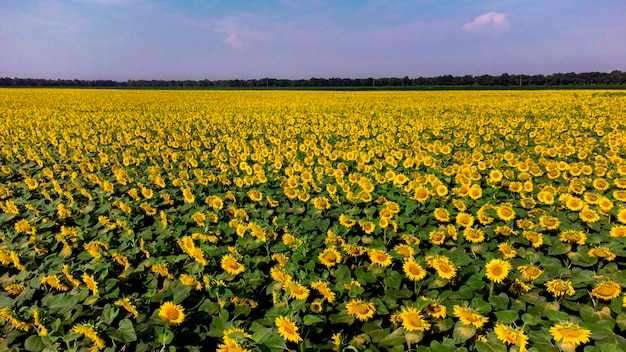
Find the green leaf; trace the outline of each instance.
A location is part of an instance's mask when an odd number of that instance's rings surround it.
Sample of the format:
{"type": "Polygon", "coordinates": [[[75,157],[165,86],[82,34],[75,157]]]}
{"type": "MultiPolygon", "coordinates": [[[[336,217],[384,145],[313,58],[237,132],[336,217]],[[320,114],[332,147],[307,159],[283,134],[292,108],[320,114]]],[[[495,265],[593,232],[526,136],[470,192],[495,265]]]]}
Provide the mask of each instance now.
{"type": "Polygon", "coordinates": [[[28,351],[42,351],[45,347],[44,343],[38,335],[31,335],[25,340],[24,344],[24,348],[28,351]]]}
{"type": "Polygon", "coordinates": [[[305,318],[304,316],[303,320],[304,325],[312,325],[317,323],[324,322],[324,319],[321,318],[317,316],[311,315],[305,315],[305,318]]]}
{"type": "Polygon", "coordinates": [[[504,323],[513,323],[518,320],[519,316],[518,312],[517,311],[509,310],[505,310],[503,311],[497,311],[496,310],[495,315],[498,321],[504,323]]]}
{"type": "Polygon", "coordinates": [[[380,345],[385,346],[393,346],[401,344],[403,344],[405,340],[403,327],[402,329],[401,327],[395,330],[388,335],[379,342],[380,345]]]}
{"type": "Polygon", "coordinates": [[[476,341],[475,343],[476,351],[479,352],[507,352],[507,349],[505,345],[499,342],[487,341],[489,342],[476,341]]]}
{"type": "Polygon", "coordinates": [[[104,307],[104,309],[102,313],[102,322],[106,324],[106,325],[110,325],[118,314],[119,314],[119,310],[116,306],[112,306],[108,304],[104,307]]]}
{"type": "Polygon", "coordinates": [[[455,343],[459,344],[463,343],[474,336],[477,330],[473,325],[465,325],[460,322],[457,322],[454,328],[452,336],[455,343]]]}
{"type": "Polygon", "coordinates": [[[547,310],[546,315],[550,321],[556,322],[568,320],[570,316],[566,313],[561,311],[553,310],[547,310]]]}
{"type": "Polygon", "coordinates": [[[262,344],[269,340],[278,333],[274,330],[275,329],[268,327],[264,327],[266,328],[262,328],[257,331],[253,333],[253,340],[258,343],[262,344]]]}
{"type": "Polygon", "coordinates": [[[391,271],[383,281],[383,282],[386,286],[389,289],[399,289],[402,282],[403,276],[397,271],[391,271]]]}
{"type": "Polygon", "coordinates": [[[626,329],[626,314],[622,313],[616,317],[616,320],[617,324],[621,331],[625,331],[626,329]]]}
{"type": "Polygon", "coordinates": [[[524,323],[530,326],[533,326],[539,324],[540,322],[536,317],[530,314],[526,313],[524,313],[521,318],[524,323]]]}
{"type": "Polygon", "coordinates": [[[497,310],[505,310],[508,308],[509,298],[505,293],[501,293],[498,295],[489,297],[489,303],[497,310]]]}
{"type": "Polygon", "coordinates": [[[119,324],[118,330],[121,334],[123,339],[122,338],[122,342],[132,342],[137,341],[137,338],[135,330],[132,322],[128,319],[123,319],[119,324]]]}

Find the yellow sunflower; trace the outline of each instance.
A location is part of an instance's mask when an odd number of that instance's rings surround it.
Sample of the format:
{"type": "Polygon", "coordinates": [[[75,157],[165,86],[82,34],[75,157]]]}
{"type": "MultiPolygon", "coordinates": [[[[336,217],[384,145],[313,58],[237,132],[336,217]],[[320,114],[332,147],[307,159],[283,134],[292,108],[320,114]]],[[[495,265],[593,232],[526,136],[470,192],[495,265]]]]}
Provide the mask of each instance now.
{"type": "Polygon", "coordinates": [[[405,261],[403,265],[403,270],[405,274],[410,280],[414,281],[418,281],[423,279],[426,275],[426,270],[419,264],[415,262],[413,258],[405,261]]]}
{"type": "Polygon", "coordinates": [[[504,221],[511,221],[511,220],[515,219],[516,214],[514,210],[511,206],[503,205],[496,207],[496,213],[499,218],[504,221]]]}
{"type": "Polygon", "coordinates": [[[510,259],[514,258],[517,254],[517,251],[507,243],[500,243],[498,246],[499,251],[503,254],[505,260],[506,259],[510,259]]]}
{"type": "Polygon", "coordinates": [[[523,231],[523,236],[531,243],[534,248],[536,248],[540,247],[543,243],[543,234],[537,232],[531,231],[523,231]]]}
{"type": "Polygon", "coordinates": [[[91,290],[93,295],[97,295],[98,293],[98,284],[93,275],[88,275],[85,273],[83,273],[82,278],[83,281],[87,287],[91,290]]]}
{"type": "Polygon", "coordinates": [[[626,226],[622,225],[616,225],[612,227],[610,231],[610,236],[613,237],[626,237],[626,226]]]}
{"type": "Polygon", "coordinates": [[[513,328],[498,322],[494,328],[494,332],[499,340],[507,344],[512,344],[520,347],[520,351],[525,350],[528,343],[528,336],[523,333],[523,331],[517,330],[513,328]]]}
{"type": "Polygon", "coordinates": [[[392,264],[392,256],[387,253],[381,250],[374,249],[370,249],[367,253],[372,263],[377,264],[383,267],[386,267],[392,264]]]}
{"type": "Polygon", "coordinates": [[[448,210],[444,208],[436,208],[433,213],[436,220],[440,222],[449,222],[450,220],[450,214],[448,210]]]}
{"type": "Polygon", "coordinates": [[[324,265],[329,268],[334,266],[341,262],[342,256],[335,248],[331,247],[327,248],[318,255],[318,260],[324,265]]]}
{"type": "Polygon", "coordinates": [[[496,283],[500,283],[507,277],[509,273],[512,268],[511,264],[507,261],[499,259],[492,259],[485,265],[486,271],[486,275],[489,280],[496,283]]]}
{"type": "Polygon", "coordinates": [[[441,278],[446,279],[452,279],[456,274],[457,267],[446,257],[438,257],[433,263],[432,268],[436,269],[437,273],[441,278]]]}
{"type": "Polygon", "coordinates": [[[579,245],[583,245],[586,243],[587,237],[585,233],[581,231],[573,230],[567,230],[560,233],[560,240],[563,242],[576,243],[579,245]]]}
{"type": "Polygon", "coordinates": [[[435,318],[439,318],[444,319],[447,315],[447,310],[446,306],[436,302],[431,302],[424,310],[428,316],[435,318]]]}
{"type": "Polygon", "coordinates": [[[609,248],[603,247],[597,247],[590,249],[587,253],[589,257],[595,257],[604,259],[608,261],[613,261],[616,257],[616,256],[609,248]]]}
{"type": "Polygon", "coordinates": [[[462,324],[467,325],[473,325],[477,328],[481,328],[484,324],[488,322],[488,318],[484,316],[469,308],[466,308],[456,305],[453,308],[453,315],[458,318],[462,324]]]}
{"type": "Polygon", "coordinates": [[[237,260],[230,254],[228,254],[221,258],[221,265],[222,269],[232,275],[237,275],[245,271],[245,266],[237,262],[237,260]]]}
{"type": "Polygon", "coordinates": [[[185,318],[184,309],[181,305],[177,305],[170,301],[165,302],[160,306],[158,315],[166,324],[177,325],[181,324],[185,318]]]}
{"type": "Polygon", "coordinates": [[[554,230],[558,229],[561,223],[559,219],[556,217],[552,216],[542,215],[539,219],[539,224],[549,230],[554,230]]]}
{"type": "Polygon", "coordinates": [[[580,220],[586,223],[594,223],[600,220],[600,217],[596,211],[588,207],[585,207],[580,211],[579,216],[580,220]]]}
{"type": "Polygon", "coordinates": [[[484,232],[482,230],[469,227],[463,230],[463,235],[467,241],[474,243],[480,243],[484,242],[485,238],[484,232]]]}
{"type": "Polygon", "coordinates": [[[571,344],[575,347],[581,344],[587,343],[590,341],[591,331],[583,328],[576,324],[568,323],[564,324],[557,324],[551,327],[549,331],[555,341],[560,342],[571,344]]]}
{"type": "Polygon", "coordinates": [[[574,211],[579,211],[583,208],[585,204],[583,200],[579,198],[573,196],[569,196],[571,197],[568,197],[565,203],[565,205],[569,210],[574,211]]]}
{"type": "Polygon", "coordinates": [[[415,331],[425,331],[430,329],[431,325],[427,322],[424,319],[420,313],[417,309],[412,307],[408,308],[404,307],[399,315],[398,315],[400,319],[405,330],[410,332],[415,331]]]}
{"type": "Polygon", "coordinates": [[[446,237],[444,231],[440,231],[436,230],[435,231],[431,231],[429,234],[429,240],[431,244],[436,245],[442,245],[445,241],[446,237]]]}
{"type": "Polygon", "coordinates": [[[526,293],[530,291],[533,287],[532,283],[531,285],[525,283],[517,278],[516,278],[513,284],[510,286],[509,291],[513,293],[518,295],[526,293]]]}
{"type": "Polygon", "coordinates": [[[348,314],[353,316],[362,321],[366,321],[373,317],[376,310],[374,303],[370,302],[365,302],[361,300],[352,300],[346,304],[346,307],[348,314]]]}
{"type": "Polygon", "coordinates": [[[554,279],[545,283],[547,291],[553,294],[555,298],[557,297],[566,295],[571,296],[575,294],[575,291],[572,285],[572,282],[568,280],[554,279]]]}
{"type": "Polygon", "coordinates": [[[456,219],[456,223],[457,225],[462,227],[467,228],[472,226],[474,222],[474,218],[471,214],[462,212],[457,214],[456,219]]]}
{"type": "Polygon", "coordinates": [[[607,281],[599,284],[592,290],[591,295],[604,300],[610,300],[618,297],[621,293],[621,286],[617,283],[613,281],[607,281]]]}
{"type": "Polygon", "coordinates": [[[288,317],[280,316],[275,319],[275,324],[278,329],[279,335],[284,339],[291,342],[297,343],[302,341],[302,339],[298,332],[298,328],[292,320],[288,317]]]}
{"type": "Polygon", "coordinates": [[[517,268],[520,273],[521,273],[523,278],[527,280],[532,281],[536,279],[543,274],[544,271],[538,267],[533,265],[528,265],[526,266],[518,266],[517,268]]]}

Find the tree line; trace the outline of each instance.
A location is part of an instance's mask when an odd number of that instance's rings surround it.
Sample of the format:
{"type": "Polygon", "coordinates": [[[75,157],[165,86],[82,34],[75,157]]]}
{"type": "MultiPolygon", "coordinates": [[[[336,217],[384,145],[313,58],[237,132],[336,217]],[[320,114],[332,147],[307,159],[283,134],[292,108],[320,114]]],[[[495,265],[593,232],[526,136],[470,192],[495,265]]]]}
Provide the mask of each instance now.
{"type": "Polygon", "coordinates": [[[533,86],[543,87],[548,86],[609,86],[626,85],[626,72],[615,70],[609,73],[596,72],[574,73],[557,73],[546,75],[503,74],[499,75],[482,75],[478,76],[468,75],[461,76],[443,75],[434,77],[402,78],[393,77],[387,78],[327,78],[291,79],[264,78],[260,79],[202,80],[129,80],[125,81],[103,80],[84,80],[21,78],[0,77],[0,86],[5,87],[144,87],[217,88],[304,88],[327,87],[396,87],[461,86],[512,87],[520,86],[524,87],[533,86]]]}

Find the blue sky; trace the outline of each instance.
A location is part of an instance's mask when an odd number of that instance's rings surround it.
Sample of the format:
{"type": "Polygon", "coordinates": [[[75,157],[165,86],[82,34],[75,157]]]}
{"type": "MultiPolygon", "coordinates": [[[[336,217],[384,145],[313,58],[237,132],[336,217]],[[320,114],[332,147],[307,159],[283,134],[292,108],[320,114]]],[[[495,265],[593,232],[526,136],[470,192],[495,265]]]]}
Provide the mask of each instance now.
{"type": "Polygon", "coordinates": [[[498,75],[502,73],[547,74],[558,72],[626,71],[626,0],[497,0],[489,1],[405,0],[385,1],[295,0],[221,1],[177,0],[0,0],[0,77],[20,77],[60,79],[158,79],[175,80],[279,78],[296,79],[343,77],[351,78],[489,74],[498,75]]]}

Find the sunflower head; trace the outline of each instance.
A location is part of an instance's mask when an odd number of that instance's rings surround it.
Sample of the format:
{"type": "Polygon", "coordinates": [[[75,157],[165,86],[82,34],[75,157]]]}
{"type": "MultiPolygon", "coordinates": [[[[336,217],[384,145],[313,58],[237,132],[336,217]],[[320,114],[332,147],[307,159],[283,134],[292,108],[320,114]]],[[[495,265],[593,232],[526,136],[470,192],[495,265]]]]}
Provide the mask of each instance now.
{"type": "Polygon", "coordinates": [[[175,304],[170,301],[165,302],[160,306],[158,315],[166,324],[173,325],[178,325],[182,323],[185,317],[184,308],[180,305],[175,304]]]}

